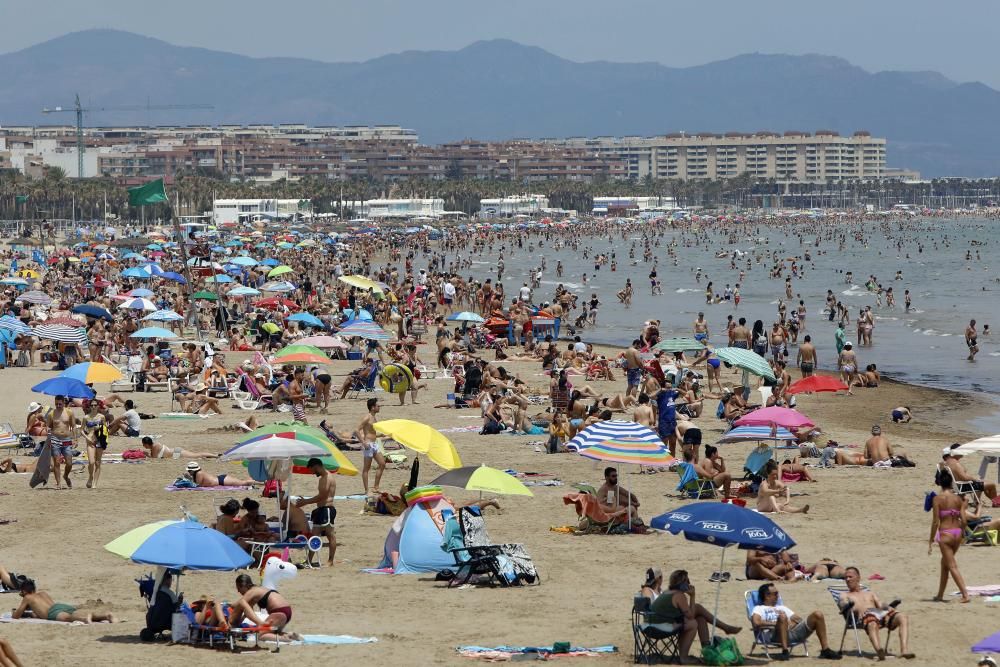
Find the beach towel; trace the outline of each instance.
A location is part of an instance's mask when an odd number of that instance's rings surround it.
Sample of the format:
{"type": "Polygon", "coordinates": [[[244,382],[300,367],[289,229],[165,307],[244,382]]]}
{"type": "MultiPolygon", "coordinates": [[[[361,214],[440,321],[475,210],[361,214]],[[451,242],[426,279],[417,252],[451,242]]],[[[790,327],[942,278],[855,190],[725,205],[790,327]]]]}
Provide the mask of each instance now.
{"type": "Polygon", "coordinates": [[[612,518],[606,511],[602,509],[596,497],[590,494],[584,493],[571,493],[563,496],[564,505],[574,505],[578,516],[587,518],[596,523],[603,524],[612,520],[612,518]]]}
{"type": "Polygon", "coordinates": [[[441,433],[446,433],[469,432],[477,432],[482,428],[477,425],[476,426],[458,427],[453,427],[441,429],[437,429],[441,433]]]}
{"type": "Polygon", "coordinates": [[[81,626],[88,625],[80,621],[65,622],[59,621],[52,621],[45,619],[33,618],[21,618],[17,619],[13,618],[11,613],[7,612],[0,616],[0,623],[20,623],[43,624],[52,624],[62,626],[81,626]]]}
{"type": "Polygon", "coordinates": [[[221,491],[219,492],[229,491],[248,490],[252,488],[247,486],[224,486],[202,487],[178,487],[171,485],[165,487],[165,491],[205,491],[212,492],[221,491]]]}
{"type": "Polygon", "coordinates": [[[563,486],[563,481],[556,479],[552,479],[550,480],[530,480],[522,483],[526,486],[563,486]]]}
{"type": "Polygon", "coordinates": [[[164,412],[159,414],[161,418],[170,419],[206,419],[215,415],[211,414],[196,414],[180,412],[164,412]]]}
{"type": "MultiPolygon", "coordinates": [[[[972,586],[966,587],[970,596],[991,596],[1000,594],[1000,585],[987,585],[983,586],[972,586]]],[[[961,594],[959,591],[953,591],[952,595],[957,596],[961,594]]]]}
{"type": "Polygon", "coordinates": [[[997,632],[983,639],[972,647],[972,652],[985,653],[995,653],[1000,652],[1000,632],[997,632]]]}
{"type": "Polygon", "coordinates": [[[349,635],[302,635],[302,640],[298,640],[290,642],[291,645],[328,645],[357,644],[374,643],[378,641],[376,637],[357,637],[349,635]]]}
{"type": "Polygon", "coordinates": [[[604,654],[618,653],[617,647],[611,645],[594,647],[561,646],[556,645],[552,646],[533,647],[525,646],[520,647],[514,646],[483,647],[479,646],[456,646],[456,651],[465,657],[489,660],[510,660],[516,655],[536,654],[542,659],[549,659],[557,657],[594,657],[604,654]]]}

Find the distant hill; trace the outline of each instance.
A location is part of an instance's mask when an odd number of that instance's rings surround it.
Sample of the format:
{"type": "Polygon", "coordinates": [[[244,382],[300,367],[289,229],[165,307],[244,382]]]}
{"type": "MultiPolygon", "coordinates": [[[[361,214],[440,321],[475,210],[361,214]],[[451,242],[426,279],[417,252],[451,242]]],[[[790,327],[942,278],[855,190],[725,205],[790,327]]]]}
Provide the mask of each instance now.
{"type": "Polygon", "coordinates": [[[72,114],[42,115],[43,106],[70,105],[76,92],[88,106],[211,103],[215,111],[105,112],[89,114],[88,124],[127,124],[298,122],[317,124],[398,124],[415,129],[425,144],[465,138],[490,139],[612,135],[652,135],[678,131],[833,130],[846,134],[860,129],[889,138],[889,165],[915,168],[927,175],[1000,176],[999,92],[980,83],[956,83],[935,72],[869,72],[835,57],[750,54],[695,67],[673,68],[653,63],[571,62],[540,49],[505,40],[480,41],[458,51],[409,51],[358,63],[331,63],[289,58],[254,58],[197,48],[178,47],[155,39],[109,29],[73,33],[0,57],[0,125],[72,123],[72,114]]]}

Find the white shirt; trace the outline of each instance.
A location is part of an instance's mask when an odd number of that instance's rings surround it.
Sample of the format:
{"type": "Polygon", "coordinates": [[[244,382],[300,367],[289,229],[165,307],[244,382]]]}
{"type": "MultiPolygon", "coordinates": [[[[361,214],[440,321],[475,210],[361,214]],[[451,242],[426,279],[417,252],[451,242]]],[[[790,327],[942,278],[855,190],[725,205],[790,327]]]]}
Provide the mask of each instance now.
{"type": "Polygon", "coordinates": [[[445,282],[443,289],[444,296],[447,298],[454,298],[456,294],[456,289],[454,285],[450,282],[445,282]]]}
{"type": "Polygon", "coordinates": [[[574,343],[574,352],[580,353],[580,352],[584,353],[587,352],[587,346],[583,341],[574,343]]]}
{"type": "Polygon", "coordinates": [[[520,297],[521,301],[526,302],[530,301],[531,295],[531,290],[528,286],[523,286],[520,290],[520,297]]]}
{"type": "Polygon", "coordinates": [[[789,608],[783,605],[775,606],[756,605],[751,612],[751,617],[755,615],[759,616],[763,623],[770,625],[777,623],[778,613],[784,613],[790,622],[795,613],[789,608]]]}

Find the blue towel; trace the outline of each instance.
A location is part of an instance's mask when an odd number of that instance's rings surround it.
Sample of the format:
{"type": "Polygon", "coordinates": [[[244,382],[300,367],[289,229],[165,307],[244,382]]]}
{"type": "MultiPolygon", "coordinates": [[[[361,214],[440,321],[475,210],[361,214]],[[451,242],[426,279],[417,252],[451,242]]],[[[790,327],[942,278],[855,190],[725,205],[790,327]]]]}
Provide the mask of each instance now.
{"type": "Polygon", "coordinates": [[[330,645],[374,643],[378,641],[376,637],[358,637],[347,635],[308,635],[302,635],[302,640],[291,642],[292,644],[305,645],[330,645]]]}
{"type": "Polygon", "coordinates": [[[698,479],[698,474],[693,464],[685,461],[680,464],[681,473],[680,474],[680,480],[676,488],[677,491],[683,491],[688,484],[693,481],[698,479]]]}

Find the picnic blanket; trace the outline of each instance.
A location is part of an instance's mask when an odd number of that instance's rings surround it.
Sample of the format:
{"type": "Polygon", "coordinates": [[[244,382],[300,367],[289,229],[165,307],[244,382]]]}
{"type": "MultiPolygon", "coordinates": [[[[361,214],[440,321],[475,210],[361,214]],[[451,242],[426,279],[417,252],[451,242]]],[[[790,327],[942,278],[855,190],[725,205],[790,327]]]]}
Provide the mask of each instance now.
{"type": "Polygon", "coordinates": [[[985,638],[976,644],[971,648],[972,652],[983,653],[993,653],[1000,652],[1000,631],[985,638]]]}
{"type": "Polygon", "coordinates": [[[252,488],[248,486],[223,486],[201,487],[177,487],[169,484],[165,489],[167,491],[208,491],[212,492],[221,491],[227,491],[248,490],[252,488]]]}
{"type": "Polygon", "coordinates": [[[572,646],[566,647],[544,646],[540,647],[516,646],[483,647],[479,646],[459,646],[455,649],[461,656],[494,661],[503,660],[509,660],[518,655],[536,654],[543,659],[549,659],[559,657],[594,657],[604,654],[618,653],[617,647],[611,645],[594,647],[582,647],[572,646]]]}
{"type": "Polygon", "coordinates": [[[374,643],[378,641],[376,637],[357,637],[349,635],[316,635],[309,634],[302,635],[302,639],[290,642],[291,645],[328,645],[357,644],[374,643]]]}
{"type": "Polygon", "coordinates": [[[437,430],[441,433],[473,432],[478,432],[483,428],[477,424],[473,426],[463,426],[451,427],[437,430]]]}

